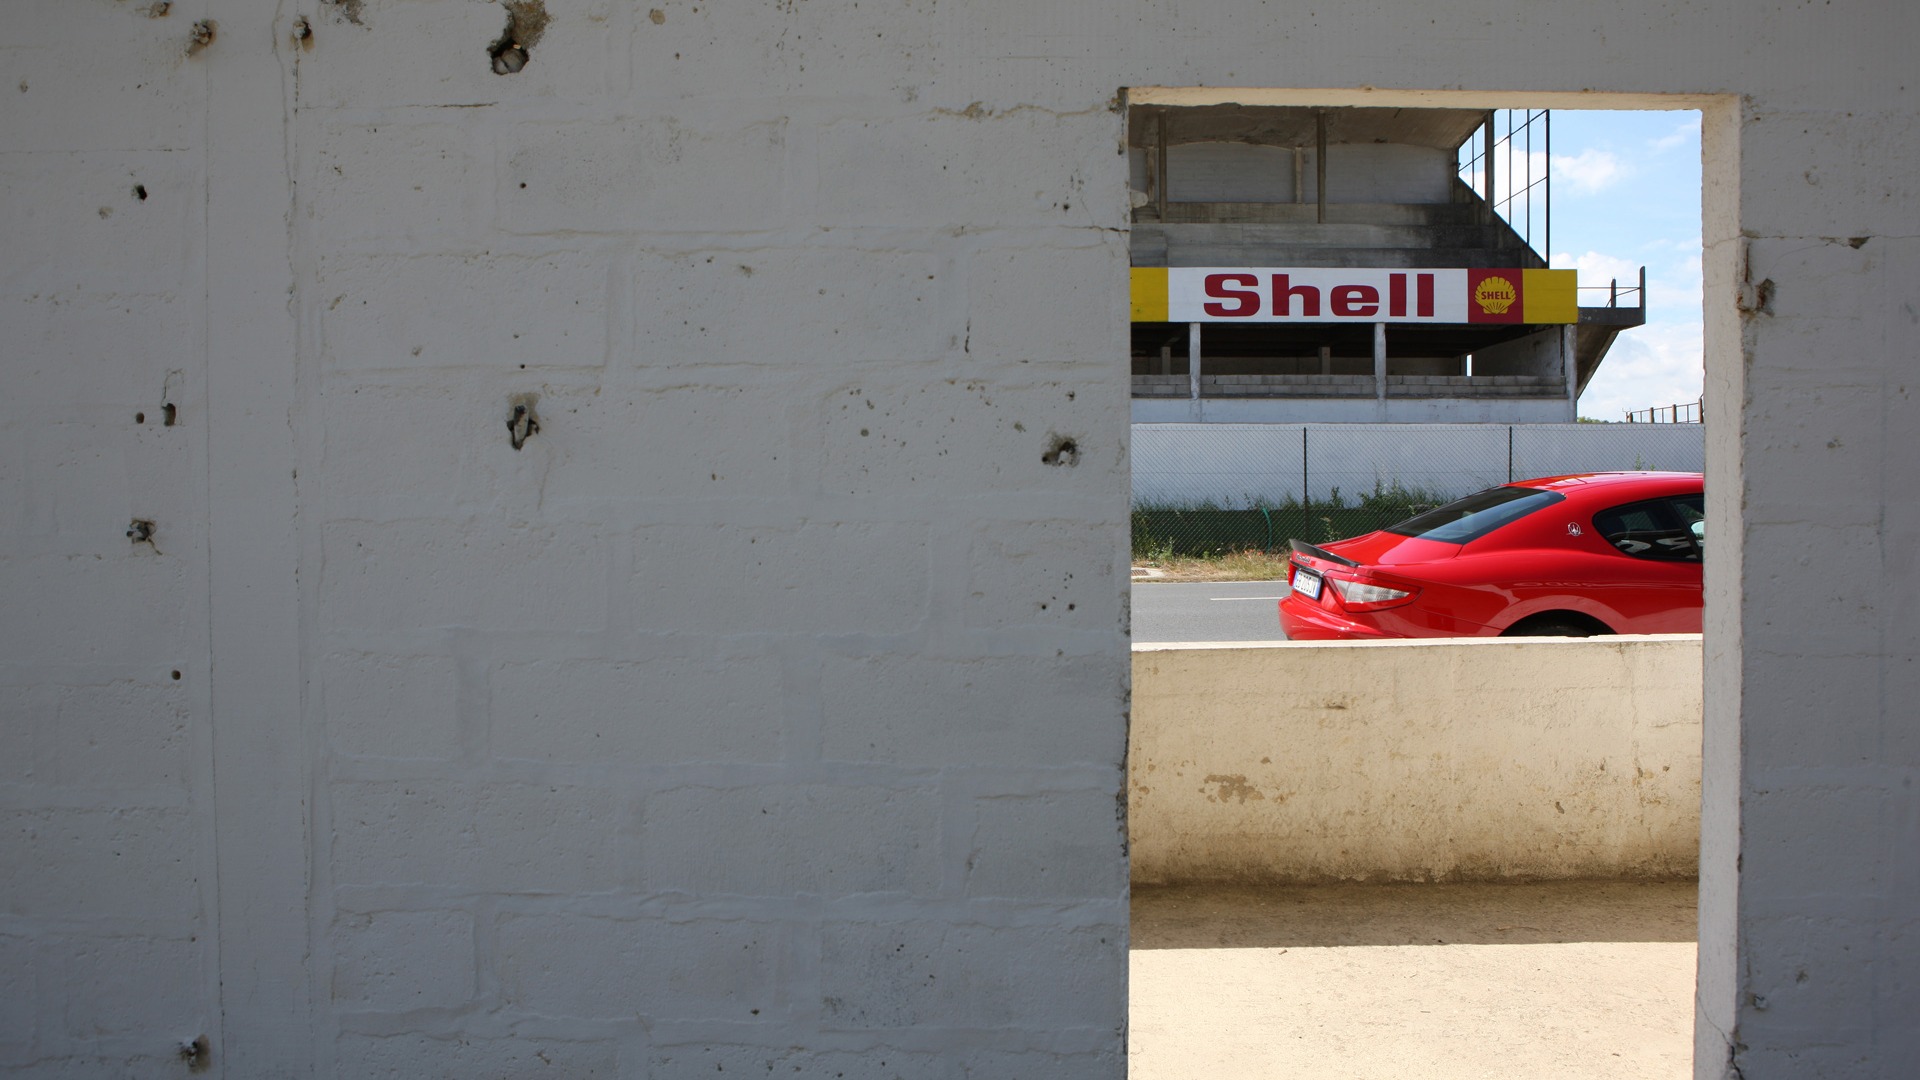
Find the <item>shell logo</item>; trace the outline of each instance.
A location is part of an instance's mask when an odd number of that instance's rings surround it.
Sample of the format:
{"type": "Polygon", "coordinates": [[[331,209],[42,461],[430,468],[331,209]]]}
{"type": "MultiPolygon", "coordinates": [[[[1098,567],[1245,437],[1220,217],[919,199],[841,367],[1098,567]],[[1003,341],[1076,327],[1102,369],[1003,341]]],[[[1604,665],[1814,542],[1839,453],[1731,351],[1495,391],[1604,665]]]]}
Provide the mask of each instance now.
{"type": "Polygon", "coordinates": [[[1483,279],[1475,291],[1474,298],[1484,312],[1494,315],[1504,315],[1517,298],[1517,292],[1512,282],[1503,277],[1494,276],[1483,279]]]}

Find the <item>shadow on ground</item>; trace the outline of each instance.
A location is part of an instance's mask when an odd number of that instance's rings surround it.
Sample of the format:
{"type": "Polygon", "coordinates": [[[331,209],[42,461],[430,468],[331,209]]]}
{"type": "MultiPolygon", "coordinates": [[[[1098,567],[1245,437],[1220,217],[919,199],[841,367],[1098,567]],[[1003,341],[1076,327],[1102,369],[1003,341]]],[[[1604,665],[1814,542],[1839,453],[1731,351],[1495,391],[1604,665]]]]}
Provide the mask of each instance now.
{"type": "Polygon", "coordinates": [[[1550,944],[1580,942],[1694,942],[1696,935],[1696,888],[1693,882],[1629,882],[1605,881],[1513,884],[1348,884],[1305,886],[1203,886],[1135,887],[1131,899],[1131,946],[1134,950],[1476,944],[1550,944]]]}

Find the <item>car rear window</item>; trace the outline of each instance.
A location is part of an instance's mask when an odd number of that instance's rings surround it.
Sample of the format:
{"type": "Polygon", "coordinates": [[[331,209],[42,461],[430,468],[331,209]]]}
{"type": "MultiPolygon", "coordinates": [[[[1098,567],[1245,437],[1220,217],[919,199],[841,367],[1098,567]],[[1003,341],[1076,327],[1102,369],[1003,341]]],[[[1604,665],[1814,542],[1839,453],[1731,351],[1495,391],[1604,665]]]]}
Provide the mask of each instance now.
{"type": "Polygon", "coordinates": [[[1484,491],[1420,514],[1384,530],[1398,535],[1451,543],[1463,544],[1483,536],[1503,526],[1551,505],[1563,501],[1565,497],[1557,492],[1521,487],[1500,487],[1484,491]]]}
{"type": "Polygon", "coordinates": [[[1645,501],[1609,508],[1596,514],[1593,520],[1597,532],[1622,553],[1639,558],[1664,561],[1700,561],[1704,529],[1699,533],[1693,532],[1693,523],[1704,520],[1703,495],[1691,495],[1645,501]]]}

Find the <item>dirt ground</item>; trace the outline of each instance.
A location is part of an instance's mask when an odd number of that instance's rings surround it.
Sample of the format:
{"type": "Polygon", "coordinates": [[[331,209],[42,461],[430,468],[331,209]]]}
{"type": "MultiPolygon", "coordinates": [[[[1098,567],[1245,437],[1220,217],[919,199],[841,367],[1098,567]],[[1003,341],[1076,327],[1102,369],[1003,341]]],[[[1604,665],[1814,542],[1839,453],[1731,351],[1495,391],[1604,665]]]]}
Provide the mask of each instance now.
{"type": "Polygon", "coordinates": [[[1516,885],[1355,885],[1273,888],[1228,887],[1136,889],[1132,906],[1130,1078],[1134,1080],[1268,1080],[1272,1078],[1453,1078],[1530,1077],[1682,1080],[1691,1076],[1696,891],[1693,883],[1584,882],[1516,885]]]}

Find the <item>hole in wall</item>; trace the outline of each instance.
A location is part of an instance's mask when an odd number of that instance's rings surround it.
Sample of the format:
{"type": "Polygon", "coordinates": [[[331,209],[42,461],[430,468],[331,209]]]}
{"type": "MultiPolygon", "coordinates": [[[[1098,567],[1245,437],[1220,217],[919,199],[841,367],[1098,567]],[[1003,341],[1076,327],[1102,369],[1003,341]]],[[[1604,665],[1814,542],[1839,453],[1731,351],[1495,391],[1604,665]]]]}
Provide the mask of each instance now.
{"type": "Polygon", "coordinates": [[[217,23],[210,19],[203,19],[193,24],[186,49],[186,55],[194,56],[213,44],[217,37],[218,30],[217,23]]]}
{"type": "Polygon", "coordinates": [[[500,75],[516,74],[529,62],[532,48],[538,43],[549,22],[549,16],[540,0],[502,0],[502,5],[506,10],[506,24],[501,36],[488,47],[494,73],[500,75]]]}
{"type": "Polygon", "coordinates": [[[183,1040],[178,1047],[178,1053],[181,1060],[188,1064],[190,1071],[197,1072],[205,1071],[210,1068],[212,1063],[211,1046],[208,1036],[202,1034],[190,1040],[183,1040]]]}
{"type": "Polygon", "coordinates": [[[1049,448],[1042,454],[1042,461],[1049,466],[1061,466],[1072,467],[1078,464],[1080,456],[1080,450],[1077,439],[1069,436],[1053,435],[1050,439],[1049,448]]]}
{"type": "MultiPolygon", "coordinates": [[[[1645,374],[1648,369],[1664,367],[1680,385],[1679,390],[1639,390],[1635,399],[1602,418],[1623,424],[1625,410],[1700,400],[1701,302],[1697,268],[1690,277],[1650,264],[1644,292],[1637,272],[1644,245],[1672,249],[1675,264],[1691,259],[1697,264],[1701,250],[1698,114],[1684,111],[1623,114],[1627,119],[1660,124],[1661,130],[1634,134],[1624,129],[1582,145],[1572,145],[1573,129],[1585,121],[1605,122],[1606,115],[1555,111],[1556,135],[1551,155],[1539,152],[1534,175],[1536,180],[1549,168],[1556,170],[1553,181],[1556,209],[1551,243],[1537,230],[1531,243],[1537,260],[1526,267],[1577,269],[1580,273],[1580,308],[1607,307],[1606,292],[1649,295],[1648,330],[1628,328],[1612,346],[1619,375],[1645,374]],[[1665,232],[1653,235],[1622,235],[1614,248],[1601,241],[1581,240],[1573,219],[1576,209],[1610,203],[1613,216],[1632,215],[1640,225],[1659,215],[1665,232]],[[1692,166],[1682,180],[1652,170],[1650,163],[1663,153],[1692,166]],[[1635,189],[1634,180],[1671,189],[1656,200],[1643,199],[1635,189]],[[1654,332],[1655,319],[1676,316],[1678,324],[1654,332]],[[1665,207],[1677,205],[1683,212],[1665,218],[1665,207]],[[1636,334],[1648,339],[1638,346],[1631,344],[1636,334]],[[1566,128],[1557,127],[1564,116],[1566,128]]],[[[1149,485],[1149,472],[1170,459],[1149,465],[1147,443],[1177,426],[1202,426],[1224,421],[1249,427],[1294,423],[1294,455],[1288,465],[1275,460],[1252,464],[1249,446],[1221,452],[1239,475],[1291,476],[1300,487],[1299,425],[1306,420],[1333,426],[1338,418],[1293,418],[1261,412],[1280,413],[1278,393],[1244,393],[1245,383],[1232,378],[1209,380],[1204,394],[1189,395],[1189,377],[1198,374],[1234,376],[1286,375],[1321,376],[1329,359],[1333,369],[1325,374],[1372,378],[1375,352],[1372,329],[1346,337],[1328,334],[1330,349],[1323,352],[1318,341],[1294,350],[1267,349],[1255,333],[1240,327],[1224,328],[1210,322],[1203,326],[1189,367],[1189,326],[1163,319],[1157,337],[1142,334],[1140,325],[1134,324],[1133,377],[1134,440],[1132,456],[1137,496],[1149,485]],[[1298,368],[1281,371],[1274,360],[1283,359],[1298,368]],[[1174,387],[1165,397],[1155,398],[1153,388],[1174,387]],[[1203,415],[1188,414],[1188,401],[1199,398],[1193,410],[1203,415]],[[1266,362],[1275,369],[1264,372],[1255,366],[1266,362]]],[[[1187,146],[1171,162],[1150,160],[1157,147],[1142,154],[1139,108],[1130,111],[1128,146],[1133,162],[1131,249],[1134,267],[1167,267],[1169,254],[1181,246],[1174,234],[1183,227],[1195,234],[1233,221],[1220,215],[1236,212],[1255,218],[1246,225],[1249,237],[1263,229],[1277,235],[1295,226],[1304,231],[1319,223],[1314,144],[1306,146],[1301,173],[1292,168],[1293,147],[1258,146],[1257,117],[1239,116],[1240,130],[1222,132],[1206,146],[1187,146]],[[1210,183],[1225,189],[1237,182],[1268,185],[1264,190],[1222,190],[1208,197],[1180,196],[1180,187],[1210,183]],[[1263,158],[1270,167],[1236,178],[1228,169],[1235,159],[1263,158]],[[1295,200],[1294,181],[1303,180],[1304,205],[1295,200]]],[[[1222,584],[1218,599],[1231,599],[1237,591],[1247,602],[1202,603],[1207,619],[1231,618],[1237,611],[1247,616],[1249,628],[1244,640],[1270,640],[1279,635],[1275,607],[1287,587],[1283,577],[1248,583],[1237,590],[1222,584]]],[[[1190,463],[1189,486],[1169,498],[1212,500],[1223,522],[1232,513],[1249,525],[1239,543],[1261,555],[1277,511],[1273,504],[1255,499],[1232,504],[1222,501],[1229,494],[1244,500],[1245,492],[1202,491],[1211,462],[1190,463]]],[[[1172,637],[1161,635],[1164,612],[1154,607],[1154,599],[1171,600],[1170,586],[1136,582],[1133,593],[1133,636],[1136,641],[1211,640],[1241,636],[1208,630],[1172,637]]],[[[1233,268],[1380,266],[1413,265],[1329,259],[1322,263],[1296,253],[1269,259],[1256,255],[1222,256],[1216,247],[1200,265],[1233,268]]],[[[1578,415],[1589,414],[1588,402],[1604,395],[1617,398],[1622,391],[1609,387],[1609,377],[1617,374],[1603,365],[1584,384],[1577,412],[1567,402],[1568,416],[1555,422],[1570,425],[1578,415]]],[[[1136,564],[1175,537],[1152,533],[1155,523],[1142,515],[1138,499],[1133,517],[1136,564]]],[[[1267,813],[1275,809],[1274,787],[1257,775],[1254,761],[1232,769],[1250,790],[1265,788],[1264,802],[1247,795],[1244,805],[1267,813]]],[[[1343,494],[1348,510],[1353,508],[1358,492],[1370,489],[1376,462],[1370,459],[1356,462],[1354,471],[1368,474],[1365,485],[1349,481],[1343,494]]],[[[1353,159],[1383,156],[1382,144],[1370,139],[1354,146],[1353,159]]],[[[1221,92],[1207,101],[1222,104],[1259,100],[1257,93],[1221,92]]],[[[1388,520],[1328,533],[1325,543],[1392,523],[1388,520]]],[[[1284,529],[1274,534],[1280,547],[1272,574],[1284,574],[1287,533],[1284,529]]],[[[1169,947],[1149,945],[1153,933],[1142,932],[1140,907],[1135,908],[1136,948],[1169,947]]],[[[1135,1041],[1161,1025],[1146,1022],[1137,1010],[1133,1027],[1135,1041]]],[[[1690,1028],[1689,1002],[1681,1001],[1674,1015],[1678,1028],[1690,1028]]],[[[1522,472],[1514,478],[1583,469],[1544,466],[1522,472]]],[[[1456,494],[1464,494],[1507,478],[1503,460],[1498,475],[1456,494]]],[[[1359,214],[1363,211],[1340,207],[1336,200],[1331,224],[1365,224],[1338,220],[1342,213],[1359,214]]],[[[1362,708],[1358,702],[1335,704],[1331,699],[1320,707],[1335,711],[1362,708]]],[[[1195,545],[1219,542],[1194,532],[1183,539],[1195,545]]],[[[1456,174],[1449,170],[1435,174],[1435,186],[1452,182],[1456,174]]],[[[1390,361],[1419,359],[1413,352],[1393,352],[1390,361]]],[[[1337,165],[1327,184],[1330,197],[1341,176],[1337,165]]],[[[1679,771],[1648,767],[1647,779],[1679,771]]],[[[1699,459],[1672,467],[1701,472],[1699,459]]],[[[1272,761],[1259,761],[1257,768],[1273,775],[1272,761]]],[[[1495,190],[1502,195],[1515,193],[1503,180],[1495,190]]],[[[1601,465],[1594,468],[1632,468],[1631,462],[1601,465]]],[[[1225,425],[1207,429],[1215,438],[1225,435],[1225,425]]],[[[1336,944],[1328,941],[1294,941],[1293,945],[1336,944]]],[[[1370,393],[1358,403],[1370,408],[1374,399],[1370,393]]],[[[1470,375],[1462,355],[1459,377],[1470,375]]],[[[1283,91],[1265,100],[1289,101],[1283,91]]],[[[1224,789],[1216,793],[1223,804],[1231,792],[1224,789]]],[[[1202,586],[1175,585],[1171,590],[1198,589],[1202,586]]],[[[1289,656],[1304,657],[1309,651],[1295,649],[1289,656]]],[[[1462,178],[1461,184],[1471,186],[1477,178],[1462,178]]],[[[1390,374],[1416,374],[1397,367],[1390,374]]],[[[1206,98],[1207,91],[1194,91],[1195,98],[1206,98]]],[[[1755,285],[1756,309],[1762,289],[1755,285]]],[[[1379,425],[1375,417],[1355,418],[1379,425]]],[[[1354,202],[1394,202],[1379,198],[1354,202]]],[[[1384,105],[1412,104],[1381,100],[1384,105]]],[[[1488,268],[1514,264],[1487,263],[1488,268]]],[[[1405,455],[1418,462],[1422,454],[1405,455]]],[[[1303,343],[1307,335],[1302,331],[1296,333],[1303,343]]],[[[1575,803],[1562,801],[1571,812],[1575,803]]],[[[1190,502],[1178,508],[1187,513],[1190,502]]]]}
{"type": "Polygon", "coordinates": [[[506,424],[510,434],[510,442],[513,449],[517,451],[523,448],[527,440],[540,432],[541,426],[535,407],[540,395],[536,393],[523,393],[511,397],[509,404],[510,409],[506,424]]]}

